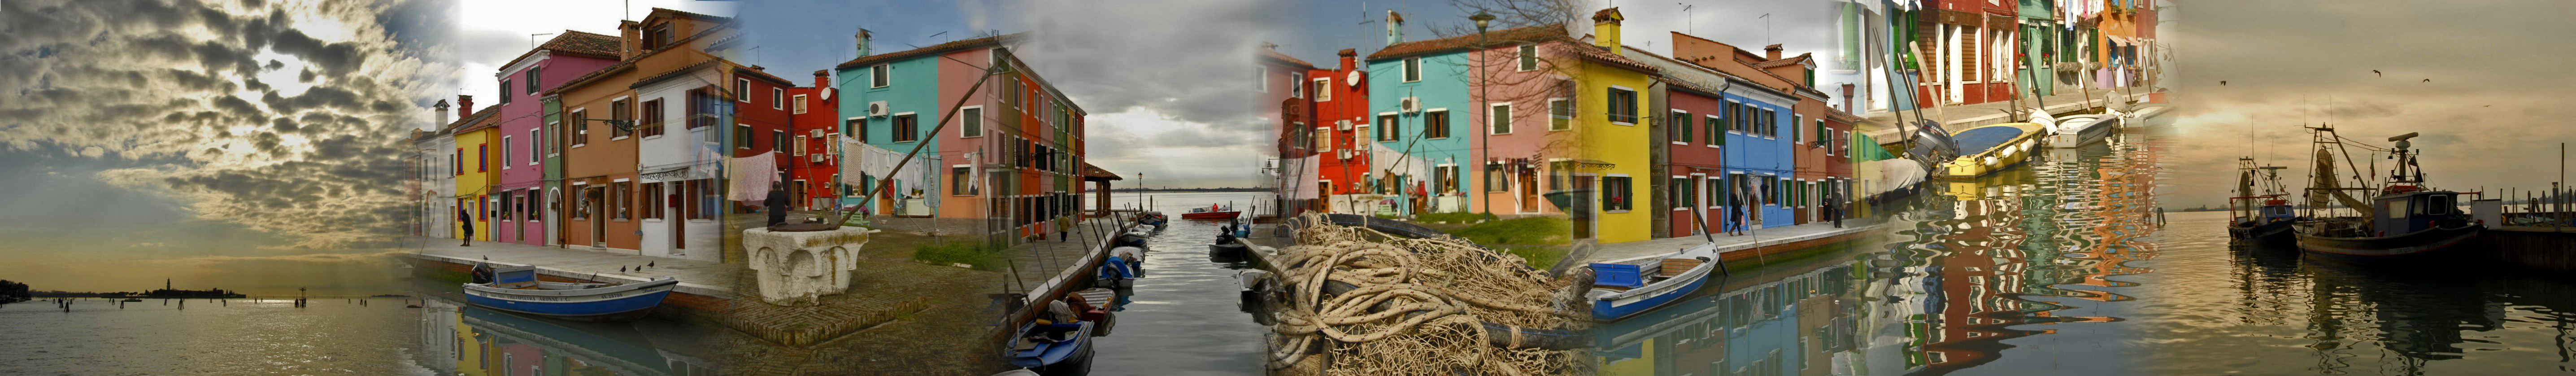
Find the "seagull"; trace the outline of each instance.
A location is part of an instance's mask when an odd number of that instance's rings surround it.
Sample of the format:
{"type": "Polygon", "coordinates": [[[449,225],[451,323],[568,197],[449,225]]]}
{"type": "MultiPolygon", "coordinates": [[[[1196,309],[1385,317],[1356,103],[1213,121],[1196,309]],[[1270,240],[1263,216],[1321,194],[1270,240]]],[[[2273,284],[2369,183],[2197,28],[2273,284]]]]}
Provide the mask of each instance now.
{"type": "Polygon", "coordinates": [[[2423,79],[2422,82],[2430,82],[2430,79],[2423,79]]]}
{"type": "Polygon", "coordinates": [[[2219,81],[2219,83],[2223,86],[2227,85],[2227,83],[2228,81],[2221,80],[2223,81],[2219,81]]]}
{"type": "Polygon", "coordinates": [[[2373,73],[2381,77],[2384,77],[2384,73],[2382,73],[2378,70],[2372,70],[2373,73]]]}

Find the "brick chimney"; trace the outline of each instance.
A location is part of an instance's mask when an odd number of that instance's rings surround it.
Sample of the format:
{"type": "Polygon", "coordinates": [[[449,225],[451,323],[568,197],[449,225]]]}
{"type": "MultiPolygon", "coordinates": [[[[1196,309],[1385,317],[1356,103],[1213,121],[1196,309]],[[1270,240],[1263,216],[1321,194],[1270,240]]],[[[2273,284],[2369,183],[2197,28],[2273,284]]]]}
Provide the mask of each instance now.
{"type": "Polygon", "coordinates": [[[621,21],[620,28],[621,37],[620,60],[632,59],[641,53],[641,32],[640,28],[641,24],[634,21],[621,21]]]}
{"type": "Polygon", "coordinates": [[[1620,54],[1621,38],[1620,27],[1625,16],[1620,13],[1617,6],[1596,11],[1592,18],[1595,22],[1594,30],[1595,44],[1616,54],[1620,54]]]}
{"type": "Polygon", "coordinates": [[[470,116],[474,110],[473,102],[470,95],[459,95],[458,99],[457,116],[460,121],[470,116]]]}
{"type": "Polygon", "coordinates": [[[1339,57],[1339,70],[1346,72],[1354,71],[1356,67],[1356,50],[1347,48],[1336,52],[1339,57]]]}
{"type": "Polygon", "coordinates": [[[1778,60],[1782,58],[1782,54],[1784,50],[1782,44],[1772,44],[1764,47],[1766,61],[1774,60],[1778,60]]]}
{"type": "Polygon", "coordinates": [[[829,69],[825,70],[818,70],[813,72],[813,87],[819,89],[827,89],[831,87],[829,83],[829,69]]]}
{"type": "Polygon", "coordinates": [[[448,111],[450,106],[445,99],[441,99],[433,105],[434,111],[437,120],[432,129],[442,128],[450,122],[448,111]]]}

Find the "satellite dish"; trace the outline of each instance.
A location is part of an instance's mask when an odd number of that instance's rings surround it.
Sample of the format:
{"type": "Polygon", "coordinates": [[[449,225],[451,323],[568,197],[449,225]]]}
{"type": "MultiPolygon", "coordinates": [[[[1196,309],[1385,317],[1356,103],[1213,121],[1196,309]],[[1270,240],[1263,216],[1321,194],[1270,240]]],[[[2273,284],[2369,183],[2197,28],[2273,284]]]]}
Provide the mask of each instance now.
{"type": "Polygon", "coordinates": [[[821,100],[830,100],[834,92],[838,90],[835,88],[824,88],[820,90],[819,96],[821,100]]]}
{"type": "Polygon", "coordinates": [[[1349,72],[1346,76],[1346,85],[1351,86],[1357,86],[1361,83],[1362,75],[1360,71],[1356,70],[1349,72]]]}

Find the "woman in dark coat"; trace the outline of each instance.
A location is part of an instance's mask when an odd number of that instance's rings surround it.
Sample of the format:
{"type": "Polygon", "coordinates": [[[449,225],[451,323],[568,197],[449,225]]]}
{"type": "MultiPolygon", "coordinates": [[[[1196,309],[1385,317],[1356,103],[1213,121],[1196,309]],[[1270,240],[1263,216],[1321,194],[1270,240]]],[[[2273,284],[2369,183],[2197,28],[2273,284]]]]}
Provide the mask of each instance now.
{"type": "Polygon", "coordinates": [[[459,207],[458,217],[462,224],[462,228],[461,237],[463,241],[459,246],[470,246],[470,241],[474,234],[474,222],[470,213],[463,207],[459,207]]]}

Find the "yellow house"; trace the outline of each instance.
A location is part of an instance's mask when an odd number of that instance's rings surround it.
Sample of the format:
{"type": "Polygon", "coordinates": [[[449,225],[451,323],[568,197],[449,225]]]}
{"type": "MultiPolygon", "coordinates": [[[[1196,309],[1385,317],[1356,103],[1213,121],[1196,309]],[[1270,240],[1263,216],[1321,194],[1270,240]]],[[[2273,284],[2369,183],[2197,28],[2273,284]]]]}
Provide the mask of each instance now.
{"type": "MultiPolygon", "coordinates": [[[[456,148],[451,156],[455,175],[454,199],[456,206],[466,213],[451,225],[461,235],[466,221],[473,221],[472,240],[489,241],[492,237],[491,217],[497,213],[499,202],[490,196],[491,188],[498,180],[500,158],[494,154],[500,146],[496,145],[498,120],[492,109],[488,108],[461,119],[454,136],[456,148]]],[[[461,100],[460,110],[471,110],[470,99],[461,100]]]]}
{"type": "Polygon", "coordinates": [[[1580,61],[1571,72],[1579,90],[1575,95],[1576,117],[1582,146],[1572,175],[1577,189],[1592,188],[1590,215],[1575,214],[1577,238],[1594,237],[1600,244],[1648,240],[1651,231],[1599,231],[1600,229],[1645,228],[1653,226],[1648,179],[1656,177],[1651,163],[1647,105],[1649,84],[1656,69],[1639,61],[1622,56],[1618,50],[1622,16],[1615,7],[1596,12],[1592,45],[1572,47],[1580,61]]]}

